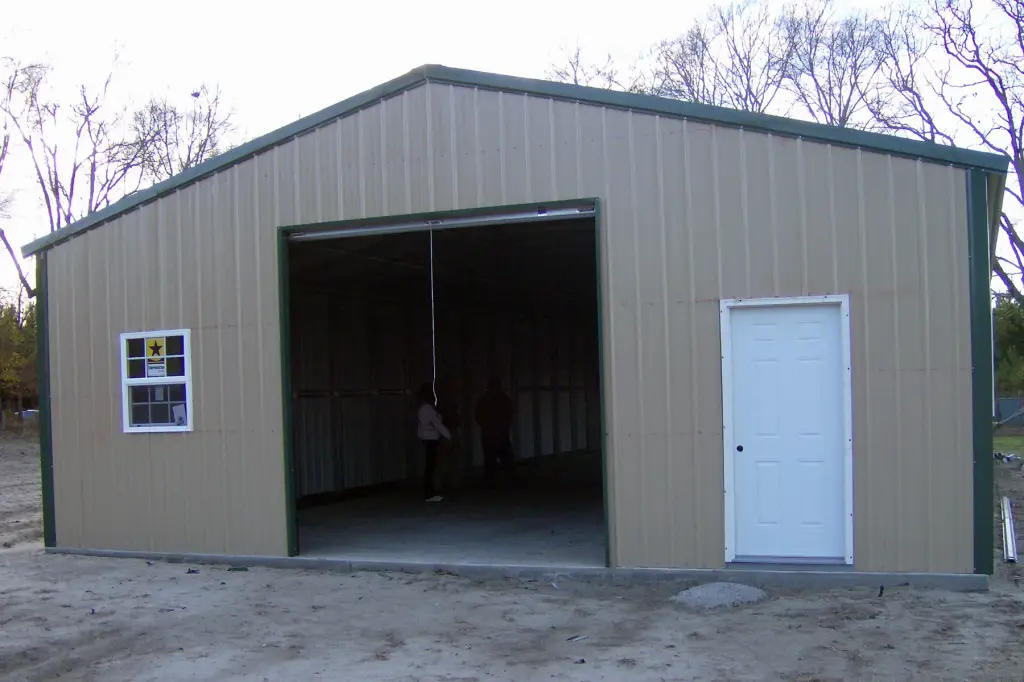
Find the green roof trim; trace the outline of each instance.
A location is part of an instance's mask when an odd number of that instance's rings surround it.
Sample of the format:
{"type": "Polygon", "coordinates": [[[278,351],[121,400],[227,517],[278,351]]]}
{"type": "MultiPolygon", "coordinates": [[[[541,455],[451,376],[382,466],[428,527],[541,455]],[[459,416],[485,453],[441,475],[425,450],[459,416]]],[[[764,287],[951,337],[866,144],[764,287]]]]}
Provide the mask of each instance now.
{"type": "Polygon", "coordinates": [[[869,132],[658,97],[432,65],[426,65],[239,146],[153,186],[135,193],[68,226],[23,246],[22,253],[28,257],[190,184],[326,124],[428,82],[538,96],[677,118],[682,118],[835,144],[1005,174],[1010,162],[1006,156],[869,132]]]}

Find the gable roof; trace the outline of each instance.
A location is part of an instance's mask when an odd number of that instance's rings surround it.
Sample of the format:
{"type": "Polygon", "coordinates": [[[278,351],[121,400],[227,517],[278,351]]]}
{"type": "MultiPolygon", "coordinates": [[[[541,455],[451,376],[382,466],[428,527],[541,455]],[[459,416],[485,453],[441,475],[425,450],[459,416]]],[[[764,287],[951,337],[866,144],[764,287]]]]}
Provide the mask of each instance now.
{"type": "Polygon", "coordinates": [[[63,228],[27,244],[21,251],[26,258],[134,209],[330,122],[429,82],[538,96],[677,118],[682,118],[811,140],[1005,174],[1010,161],[1006,156],[875,133],[658,97],[432,65],[426,65],[241,145],[155,185],[132,194],[63,228]]]}

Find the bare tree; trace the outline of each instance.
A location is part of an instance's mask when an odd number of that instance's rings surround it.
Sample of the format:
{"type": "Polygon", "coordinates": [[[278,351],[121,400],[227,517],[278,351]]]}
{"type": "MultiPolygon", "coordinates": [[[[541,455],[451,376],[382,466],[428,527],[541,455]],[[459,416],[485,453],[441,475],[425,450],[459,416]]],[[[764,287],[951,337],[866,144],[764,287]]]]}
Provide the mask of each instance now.
{"type": "Polygon", "coordinates": [[[220,153],[224,140],[234,129],[231,112],[224,112],[219,88],[211,91],[206,85],[191,93],[189,107],[180,107],[166,99],[153,99],[133,115],[132,128],[134,140],[141,147],[143,155],[143,168],[148,180],[159,182],[198,164],[220,153]]]}
{"type": "Polygon", "coordinates": [[[921,29],[922,16],[908,7],[896,7],[891,9],[877,44],[879,71],[866,100],[871,115],[884,129],[935,143],[954,145],[953,127],[936,119],[936,114],[941,112],[941,106],[936,107],[935,75],[927,54],[936,50],[930,36],[921,29]]]}
{"type": "Polygon", "coordinates": [[[662,42],[653,49],[655,68],[655,93],[661,96],[712,105],[726,106],[726,100],[720,76],[721,67],[713,49],[714,37],[707,26],[696,22],[682,35],[674,39],[662,42]]]}
{"type": "MultiPolygon", "coordinates": [[[[12,135],[11,124],[5,116],[0,121],[0,184],[3,180],[5,168],[11,147],[11,141],[12,135]]],[[[35,290],[30,284],[19,260],[3,228],[0,228],[0,239],[14,263],[21,285],[30,297],[34,296],[35,290]]],[[[0,111],[9,106],[13,97],[15,97],[14,80],[5,78],[0,91],[0,111]]],[[[9,210],[13,200],[11,193],[0,191],[0,219],[10,218],[9,210]]]]}
{"type": "Polygon", "coordinates": [[[107,106],[111,74],[95,92],[82,84],[70,106],[48,99],[45,89],[48,69],[41,67],[21,67],[14,64],[7,88],[13,95],[5,102],[0,102],[0,109],[17,133],[32,163],[51,231],[59,229],[86,215],[103,208],[122,196],[138,189],[142,181],[143,147],[123,135],[124,110],[107,106]]]}
{"type": "Polygon", "coordinates": [[[884,33],[884,23],[863,13],[853,13],[837,17],[832,0],[805,0],[803,5],[791,5],[786,9],[784,23],[791,48],[786,80],[787,88],[799,105],[813,121],[840,127],[873,128],[877,125],[867,104],[880,66],[880,46],[884,33]]]}
{"type": "Polygon", "coordinates": [[[1024,4],[1019,0],[986,0],[980,12],[972,0],[933,0],[921,12],[904,8],[891,16],[882,45],[882,81],[870,104],[878,120],[889,129],[932,141],[977,146],[1010,156],[1011,164],[1003,212],[991,235],[993,270],[1014,299],[1024,304],[1024,290],[1020,284],[1024,269],[1024,244],[1016,222],[1024,213],[1024,4]],[[996,249],[1000,233],[1006,236],[1010,254],[1001,256],[996,249]]]}
{"type": "Polygon", "coordinates": [[[581,49],[578,44],[573,51],[567,53],[563,63],[550,66],[546,73],[547,78],[560,82],[637,93],[646,93],[651,90],[647,77],[637,64],[632,65],[626,74],[621,73],[610,54],[601,62],[590,62],[585,60],[581,49]]]}
{"type": "MultiPolygon", "coordinates": [[[[866,103],[879,67],[879,43],[884,32],[884,23],[859,13],[837,14],[831,0],[804,0],[802,4],[779,6],[767,0],[740,0],[731,4],[715,5],[678,37],[660,42],[651,49],[649,64],[632,66],[631,89],[677,99],[762,113],[785,114],[795,102],[811,119],[831,125],[868,128],[876,124],[866,103]]],[[[610,58],[602,63],[586,63],[578,49],[568,57],[565,64],[549,70],[548,76],[565,82],[622,88],[615,66],[610,58]]]]}
{"type": "Polygon", "coordinates": [[[582,86],[606,87],[609,83],[604,71],[612,66],[612,57],[608,55],[604,64],[589,63],[584,59],[581,48],[578,44],[573,51],[566,53],[564,63],[551,65],[545,74],[550,80],[582,86]]]}
{"type": "MultiPolygon", "coordinates": [[[[12,139],[20,140],[31,164],[52,233],[138,190],[144,182],[161,181],[218,153],[233,130],[230,113],[223,110],[220,91],[202,87],[193,93],[189,107],[179,107],[165,100],[153,99],[143,109],[130,115],[126,107],[113,105],[110,100],[111,73],[99,88],[79,87],[74,100],[65,105],[48,94],[48,67],[37,65],[21,65],[9,59],[4,61],[8,73],[0,93],[0,115],[5,125],[0,170],[12,139]]],[[[17,257],[1,230],[3,241],[30,296],[34,294],[17,257]]]]}
{"type": "Polygon", "coordinates": [[[793,49],[789,33],[785,28],[782,16],[775,13],[769,3],[758,0],[742,0],[733,4],[713,6],[707,16],[698,20],[685,32],[675,39],[664,41],[654,48],[654,92],[658,95],[755,112],[767,112],[774,107],[783,88],[793,49]]]}

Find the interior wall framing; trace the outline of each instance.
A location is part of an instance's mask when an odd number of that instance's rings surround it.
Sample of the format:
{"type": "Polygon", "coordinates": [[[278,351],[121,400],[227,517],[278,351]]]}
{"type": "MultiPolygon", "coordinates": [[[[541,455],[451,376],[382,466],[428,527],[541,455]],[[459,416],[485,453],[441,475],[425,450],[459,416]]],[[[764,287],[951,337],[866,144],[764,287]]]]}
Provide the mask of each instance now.
{"type": "MultiPolygon", "coordinates": [[[[416,388],[432,377],[429,301],[396,299],[297,289],[292,299],[292,399],[297,498],[339,492],[420,477],[423,466],[421,448],[415,436],[416,388]]],[[[476,400],[485,390],[489,377],[498,376],[518,407],[511,436],[518,460],[600,449],[600,408],[596,317],[540,304],[515,308],[440,308],[436,319],[438,379],[455,385],[462,425],[457,435],[467,470],[484,464],[479,435],[472,418],[476,400]]]]}

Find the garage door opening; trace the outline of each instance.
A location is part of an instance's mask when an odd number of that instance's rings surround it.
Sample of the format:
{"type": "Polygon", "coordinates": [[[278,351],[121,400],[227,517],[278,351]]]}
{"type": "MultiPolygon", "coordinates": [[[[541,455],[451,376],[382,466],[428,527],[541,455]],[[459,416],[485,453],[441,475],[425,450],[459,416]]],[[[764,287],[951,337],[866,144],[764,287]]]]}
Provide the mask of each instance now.
{"type": "Polygon", "coordinates": [[[287,242],[290,349],[292,480],[300,555],[368,561],[574,566],[607,566],[602,439],[596,223],[591,210],[585,218],[519,221],[430,230],[325,232],[310,241],[287,242]],[[476,412],[478,402],[495,379],[516,407],[509,432],[515,466],[488,481],[476,412]],[[442,447],[435,481],[443,502],[427,503],[423,496],[424,451],[417,434],[417,391],[425,384],[433,387],[450,426],[452,411],[458,415],[451,442],[442,447]]]}

